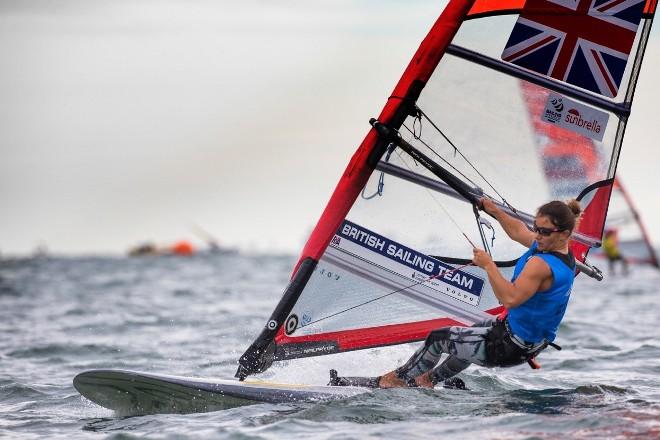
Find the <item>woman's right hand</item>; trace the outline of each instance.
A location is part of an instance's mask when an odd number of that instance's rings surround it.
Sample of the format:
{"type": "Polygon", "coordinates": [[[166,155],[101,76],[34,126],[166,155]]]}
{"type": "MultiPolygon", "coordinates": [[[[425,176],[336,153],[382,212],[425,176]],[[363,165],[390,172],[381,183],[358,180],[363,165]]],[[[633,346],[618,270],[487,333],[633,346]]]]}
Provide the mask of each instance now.
{"type": "Polygon", "coordinates": [[[494,204],[493,200],[487,197],[484,197],[480,199],[481,206],[484,211],[494,216],[499,209],[495,203],[494,204]]]}

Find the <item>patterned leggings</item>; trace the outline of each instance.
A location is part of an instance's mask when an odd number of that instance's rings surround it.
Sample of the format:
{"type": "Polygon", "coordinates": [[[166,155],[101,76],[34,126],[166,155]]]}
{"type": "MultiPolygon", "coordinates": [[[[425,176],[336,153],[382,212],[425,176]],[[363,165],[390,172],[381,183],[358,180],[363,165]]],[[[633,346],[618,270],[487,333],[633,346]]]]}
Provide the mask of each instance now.
{"type": "Polygon", "coordinates": [[[470,327],[447,327],[431,332],[424,343],[403,366],[396,369],[397,376],[409,382],[423,373],[431,371],[430,378],[434,384],[441,382],[461,372],[471,364],[476,364],[482,366],[494,366],[487,361],[486,350],[486,342],[485,338],[495,322],[495,317],[476,323],[470,327]],[[436,367],[443,353],[448,354],[447,358],[436,367]]]}

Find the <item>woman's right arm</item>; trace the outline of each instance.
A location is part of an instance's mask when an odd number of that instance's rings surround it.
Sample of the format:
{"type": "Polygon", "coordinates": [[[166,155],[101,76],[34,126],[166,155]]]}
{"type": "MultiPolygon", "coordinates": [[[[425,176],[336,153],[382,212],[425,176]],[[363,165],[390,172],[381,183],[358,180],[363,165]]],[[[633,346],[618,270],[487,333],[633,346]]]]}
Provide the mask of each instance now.
{"type": "Polygon", "coordinates": [[[481,201],[483,210],[494,217],[500,224],[506,233],[510,238],[526,247],[531,247],[536,237],[536,234],[528,229],[526,225],[519,219],[513,217],[502,210],[489,198],[482,198],[481,201]]]}

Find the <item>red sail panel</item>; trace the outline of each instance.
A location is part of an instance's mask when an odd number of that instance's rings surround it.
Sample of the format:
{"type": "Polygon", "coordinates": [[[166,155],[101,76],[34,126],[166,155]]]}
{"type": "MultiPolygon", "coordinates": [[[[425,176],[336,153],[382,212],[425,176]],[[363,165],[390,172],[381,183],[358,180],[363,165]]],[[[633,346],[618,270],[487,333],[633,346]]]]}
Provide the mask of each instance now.
{"type": "MultiPolygon", "coordinates": [[[[593,185],[585,190],[578,198],[583,204],[583,212],[576,232],[592,237],[602,237],[613,184],[613,180],[606,180],[593,185]]],[[[571,249],[574,254],[580,261],[584,261],[589,250],[588,246],[572,240],[571,249]]]]}
{"type": "MultiPolygon", "coordinates": [[[[525,0],[476,0],[467,17],[470,19],[487,16],[510,14],[519,14],[525,7],[525,0]]],[[[646,18],[650,18],[656,11],[658,0],[646,0],[643,11],[643,16],[646,18]]]]}
{"type": "MultiPolygon", "coordinates": [[[[281,328],[276,337],[275,341],[280,351],[278,358],[283,359],[289,358],[285,352],[293,350],[289,346],[305,348],[305,344],[309,344],[310,350],[309,356],[319,354],[313,351],[321,347],[326,347],[324,353],[340,352],[419,341],[424,340],[432,330],[449,326],[465,326],[469,324],[450,318],[440,318],[403,324],[399,324],[343,331],[322,333],[304,336],[290,337],[281,328]]],[[[504,311],[504,307],[500,306],[486,311],[492,316],[498,315],[504,311]]],[[[291,357],[305,357],[298,354],[291,357]]]]}
{"type": "Polygon", "coordinates": [[[519,13],[524,6],[526,0],[476,0],[468,15],[469,18],[473,18],[496,15],[519,13]]]}
{"type": "Polygon", "coordinates": [[[336,343],[339,352],[365,348],[423,340],[428,334],[430,330],[447,326],[465,326],[466,324],[450,318],[442,318],[405,324],[398,324],[344,331],[323,333],[292,338],[288,336],[282,330],[277,336],[275,340],[278,345],[291,344],[302,344],[312,342],[326,341],[336,343]]]}

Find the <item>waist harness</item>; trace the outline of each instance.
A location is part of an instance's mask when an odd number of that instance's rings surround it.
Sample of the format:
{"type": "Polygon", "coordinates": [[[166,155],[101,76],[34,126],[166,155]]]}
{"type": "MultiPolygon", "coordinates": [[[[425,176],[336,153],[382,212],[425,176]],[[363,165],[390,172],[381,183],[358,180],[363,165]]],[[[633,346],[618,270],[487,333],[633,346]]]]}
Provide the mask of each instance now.
{"type": "Polygon", "coordinates": [[[537,369],[541,366],[535,361],[535,357],[549,345],[558,350],[562,348],[553,343],[545,342],[533,350],[528,350],[520,346],[513,340],[505,322],[506,318],[502,318],[498,317],[495,321],[494,325],[485,337],[485,343],[486,359],[491,365],[501,367],[508,367],[518,365],[527,362],[531,368],[537,369]]]}

